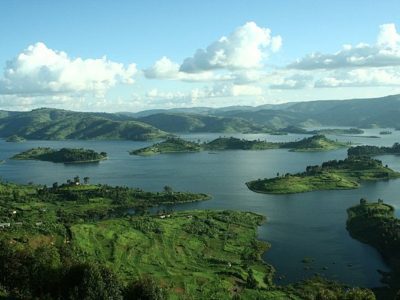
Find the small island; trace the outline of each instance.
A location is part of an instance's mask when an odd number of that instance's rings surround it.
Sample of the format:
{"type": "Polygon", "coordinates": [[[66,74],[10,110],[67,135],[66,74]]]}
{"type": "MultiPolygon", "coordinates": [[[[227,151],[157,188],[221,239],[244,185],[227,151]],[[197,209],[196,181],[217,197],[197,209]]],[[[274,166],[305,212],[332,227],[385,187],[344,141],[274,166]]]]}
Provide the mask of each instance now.
{"type": "Polygon", "coordinates": [[[178,153],[197,152],[201,151],[201,146],[197,143],[189,141],[184,140],[180,138],[172,137],[162,142],[154,144],[154,145],[147,147],[135,150],[128,152],[132,155],[136,155],[147,156],[159,154],[164,153],[178,153]]]}
{"type": "Polygon", "coordinates": [[[27,140],[23,137],[16,135],[12,135],[8,137],[8,139],[7,137],[5,141],[7,142],[11,142],[18,143],[26,141],[27,140]]]}
{"type": "Polygon", "coordinates": [[[14,155],[11,159],[20,160],[35,160],[48,161],[56,163],[63,163],[67,164],[78,163],[88,163],[99,162],[103,160],[107,159],[107,153],[103,152],[99,153],[93,150],[80,148],[75,149],[71,148],[64,148],[57,150],[52,148],[44,147],[39,147],[37,148],[33,148],[18,154],[14,155]]]}
{"type": "Polygon", "coordinates": [[[287,194],[307,192],[322,190],[330,190],[353,189],[358,188],[363,180],[384,180],[400,177],[400,173],[394,171],[386,166],[383,166],[382,162],[368,157],[349,157],[343,160],[334,160],[325,162],[320,166],[308,166],[305,172],[294,174],[287,174],[273,178],[260,179],[248,182],[246,184],[250,190],[260,193],[275,194],[287,194]]]}
{"type": "Polygon", "coordinates": [[[328,128],[313,130],[308,130],[304,128],[297,126],[292,125],[285,128],[279,130],[279,132],[281,132],[284,134],[290,133],[297,134],[308,134],[319,135],[323,134],[338,135],[357,135],[362,134],[365,132],[361,129],[357,128],[328,128]]]}
{"type": "Polygon", "coordinates": [[[205,151],[243,150],[255,150],[282,149],[289,149],[292,151],[300,151],[305,152],[310,151],[326,151],[333,150],[345,147],[349,147],[349,144],[331,140],[322,135],[316,135],[295,142],[277,143],[260,140],[249,140],[232,137],[220,137],[209,142],[201,143],[194,142],[175,137],[153,145],[143,148],[134,150],[129,152],[132,155],[138,155],[147,156],[165,153],[183,153],[205,151]]]}
{"type": "Polygon", "coordinates": [[[206,150],[216,151],[229,150],[260,150],[275,149],[280,147],[281,143],[275,143],[259,140],[250,140],[242,139],[231,137],[228,138],[224,137],[220,137],[210,142],[203,144],[202,147],[206,150]]]}
{"type": "Polygon", "coordinates": [[[388,130],[383,130],[385,131],[380,131],[380,133],[378,134],[383,135],[388,135],[392,134],[392,132],[388,130]]]}
{"type": "Polygon", "coordinates": [[[383,147],[375,146],[371,146],[367,145],[352,147],[348,149],[348,155],[351,156],[373,156],[390,154],[399,155],[400,153],[400,145],[399,143],[395,143],[392,147],[388,147],[382,146],[383,147]]]}
{"type": "Polygon", "coordinates": [[[318,134],[311,137],[303,139],[299,141],[283,143],[280,148],[287,148],[295,152],[310,152],[327,151],[334,150],[342,148],[349,147],[349,143],[343,143],[329,139],[324,135],[318,134]]]}

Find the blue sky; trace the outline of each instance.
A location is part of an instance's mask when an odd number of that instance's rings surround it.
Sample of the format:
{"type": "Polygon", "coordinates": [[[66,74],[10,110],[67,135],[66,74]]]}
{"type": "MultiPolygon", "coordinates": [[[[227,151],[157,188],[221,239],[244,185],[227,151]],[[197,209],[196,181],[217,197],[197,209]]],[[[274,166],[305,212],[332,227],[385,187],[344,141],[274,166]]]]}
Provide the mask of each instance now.
{"type": "Polygon", "coordinates": [[[291,101],[381,96],[400,92],[400,39],[398,34],[400,1],[392,1],[250,1],[38,1],[5,0],[0,2],[0,109],[27,109],[44,106],[51,106],[78,110],[135,111],[151,108],[194,106],[256,105],[291,101]],[[196,55],[197,49],[203,49],[202,54],[196,55]],[[224,36],[226,40],[218,42],[224,36]]]}

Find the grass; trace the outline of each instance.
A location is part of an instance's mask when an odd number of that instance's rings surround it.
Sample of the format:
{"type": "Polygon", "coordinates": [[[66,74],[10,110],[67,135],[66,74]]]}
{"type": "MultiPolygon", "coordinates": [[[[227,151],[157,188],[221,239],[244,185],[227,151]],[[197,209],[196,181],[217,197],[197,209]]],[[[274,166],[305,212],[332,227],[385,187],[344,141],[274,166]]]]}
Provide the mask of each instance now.
{"type": "Polygon", "coordinates": [[[162,219],[158,216],[148,217],[117,219],[112,219],[92,224],[76,224],[71,227],[74,252],[78,254],[81,259],[99,262],[119,271],[125,279],[150,274],[165,286],[173,286],[176,296],[189,297],[200,297],[202,293],[212,291],[227,295],[238,285],[244,284],[250,267],[253,271],[260,287],[267,287],[263,280],[265,276],[272,277],[273,268],[261,261],[261,254],[269,248],[267,243],[256,240],[256,227],[263,221],[263,217],[253,213],[226,211],[189,211],[173,213],[170,218],[162,219]]]}

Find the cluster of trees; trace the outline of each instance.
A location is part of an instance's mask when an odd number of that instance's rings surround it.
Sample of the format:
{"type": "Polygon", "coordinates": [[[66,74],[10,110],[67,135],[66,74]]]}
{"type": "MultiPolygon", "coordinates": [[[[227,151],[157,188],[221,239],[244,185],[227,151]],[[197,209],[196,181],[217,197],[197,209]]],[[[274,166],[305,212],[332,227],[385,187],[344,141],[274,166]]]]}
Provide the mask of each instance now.
{"type": "Polygon", "coordinates": [[[16,299],[40,299],[97,300],[102,299],[115,300],[132,299],[155,300],[162,300],[167,298],[166,290],[160,288],[152,278],[146,277],[126,283],[121,280],[113,271],[101,265],[90,263],[84,263],[74,262],[65,257],[61,256],[56,247],[45,246],[34,249],[26,249],[22,250],[14,249],[6,242],[0,240],[0,291],[16,299]]]}

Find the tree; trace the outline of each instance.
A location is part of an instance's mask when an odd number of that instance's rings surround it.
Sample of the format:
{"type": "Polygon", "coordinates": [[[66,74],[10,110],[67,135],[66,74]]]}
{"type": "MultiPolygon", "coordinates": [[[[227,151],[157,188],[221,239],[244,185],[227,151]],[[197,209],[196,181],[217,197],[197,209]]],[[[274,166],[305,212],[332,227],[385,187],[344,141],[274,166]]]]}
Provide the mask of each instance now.
{"type": "Polygon", "coordinates": [[[80,178],[78,175],[74,177],[74,183],[80,183],[80,178]]]}
{"type": "Polygon", "coordinates": [[[254,276],[253,270],[251,269],[249,269],[247,278],[246,282],[246,286],[251,289],[256,289],[258,287],[258,283],[254,276]]]}
{"type": "Polygon", "coordinates": [[[86,185],[90,182],[89,181],[90,178],[86,176],[86,177],[83,178],[84,182],[85,186],[86,185]]]}
{"type": "Polygon", "coordinates": [[[165,186],[164,187],[164,192],[168,193],[169,194],[173,192],[173,191],[172,187],[171,187],[167,185],[165,186]]]}
{"type": "Polygon", "coordinates": [[[79,264],[71,267],[66,273],[61,283],[62,288],[61,299],[78,300],[95,300],[99,299],[122,300],[122,285],[114,273],[110,270],[104,267],[93,264],[86,263],[84,264],[79,264]]]}
{"type": "Polygon", "coordinates": [[[152,277],[144,277],[133,282],[126,288],[124,295],[124,300],[138,300],[136,299],[145,300],[162,300],[167,299],[167,294],[165,290],[159,287],[152,277]]]}

